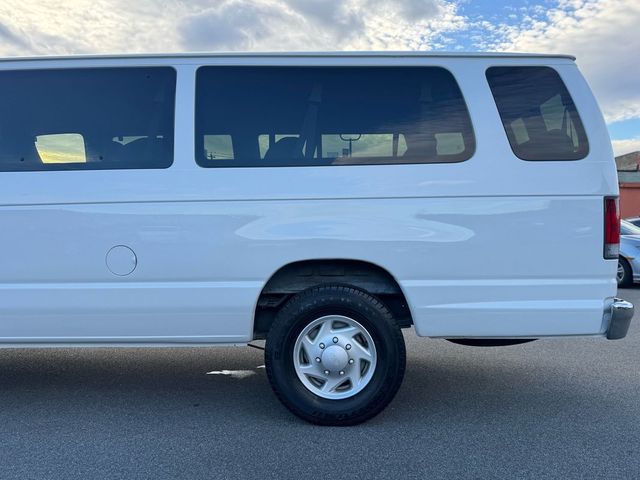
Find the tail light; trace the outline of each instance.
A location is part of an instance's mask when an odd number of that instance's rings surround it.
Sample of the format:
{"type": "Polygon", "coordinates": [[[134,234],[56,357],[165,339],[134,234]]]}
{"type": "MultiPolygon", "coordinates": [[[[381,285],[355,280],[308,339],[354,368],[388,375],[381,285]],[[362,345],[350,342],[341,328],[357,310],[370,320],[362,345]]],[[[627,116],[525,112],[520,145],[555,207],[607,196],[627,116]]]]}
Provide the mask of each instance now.
{"type": "Polygon", "coordinates": [[[612,197],[605,197],[604,202],[604,259],[617,259],[619,254],[620,234],[620,219],[618,205],[618,198],[612,197]]]}

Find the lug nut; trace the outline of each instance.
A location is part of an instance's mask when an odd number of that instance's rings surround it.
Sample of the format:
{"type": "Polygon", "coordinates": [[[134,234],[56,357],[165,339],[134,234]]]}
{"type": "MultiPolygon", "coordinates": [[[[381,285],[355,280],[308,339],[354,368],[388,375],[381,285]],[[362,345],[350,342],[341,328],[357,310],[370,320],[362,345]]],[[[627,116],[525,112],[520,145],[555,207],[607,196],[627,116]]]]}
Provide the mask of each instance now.
{"type": "Polygon", "coordinates": [[[323,349],[325,348],[325,344],[324,343],[320,343],[319,346],[322,350],[323,349]]]}
{"type": "Polygon", "coordinates": [[[329,375],[330,373],[330,371],[329,370],[325,370],[324,373],[325,375],[329,375]]]}
{"type": "Polygon", "coordinates": [[[353,359],[349,359],[349,362],[347,363],[352,364],[354,363],[354,360],[353,359]]]}
{"type": "Polygon", "coordinates": [[[344,371],[340,371],[339,373],[340,375],[344,375],[346,373],[344,371]]]}
{"type": "Polygon", "coordinates": [[[350,350],[351,349],[351,345],[349,344],[348,344],[345,346],[346,350],[350,350]]]}
{"type": "Polygon", "coordinates": [[[320,361],[321,363],[321,358],[320,357],[316,357],[315,361],[319,363],[320,361]]]}
{"type": "Polygon", "coordinates": [[[338,339],[337,337],[333,337],[333,343],[338,343],[338,339]]]}

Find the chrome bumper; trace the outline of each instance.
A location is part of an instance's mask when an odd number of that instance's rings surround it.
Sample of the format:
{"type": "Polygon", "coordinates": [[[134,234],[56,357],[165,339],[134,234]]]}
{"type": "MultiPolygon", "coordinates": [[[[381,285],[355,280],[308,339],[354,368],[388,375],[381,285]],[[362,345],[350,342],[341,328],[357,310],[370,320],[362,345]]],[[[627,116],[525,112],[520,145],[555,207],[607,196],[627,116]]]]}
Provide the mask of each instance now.
{"type": "Polygon", "coordinates": [[[617,298],[616,297],[611,305],[610,319],[608,328],[606,334],[606,338],[612,340],[621,339],[626,336],[634,313],[634,306],[630,302],[617,298]]]}

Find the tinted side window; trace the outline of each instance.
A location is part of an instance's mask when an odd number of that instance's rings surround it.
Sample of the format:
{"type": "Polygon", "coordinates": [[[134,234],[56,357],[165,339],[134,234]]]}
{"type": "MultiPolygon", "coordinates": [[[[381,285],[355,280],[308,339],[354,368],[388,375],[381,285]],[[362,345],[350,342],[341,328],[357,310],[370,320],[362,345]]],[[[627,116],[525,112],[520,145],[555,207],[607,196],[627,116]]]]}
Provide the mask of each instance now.
{"type": "Polygon", "coordinates": [[[164,67],[0,71],[0,171],[21,171],[167,168],[172,163],[175,90],[175,70],[164,67]]]}
{"type": "Polygon", "coordinates": [[[550,67],[492,67],[487,70],[486,75],[509,141],[514,152],[520,158],[526,160],[577,160],[585,157],[588,152],[588,142],[583,125],[571,97],[557,72],[550,67]]]}
{"type": "Polygon", "coordinates": [[[451,74],[442,68],[328,67],[201,67],[197,73],[196,112],[196,147],[197,163],[204,167],[300,166],[460,162],[470,158],[476,146],[469,115],[459,87],[451,74]]]}

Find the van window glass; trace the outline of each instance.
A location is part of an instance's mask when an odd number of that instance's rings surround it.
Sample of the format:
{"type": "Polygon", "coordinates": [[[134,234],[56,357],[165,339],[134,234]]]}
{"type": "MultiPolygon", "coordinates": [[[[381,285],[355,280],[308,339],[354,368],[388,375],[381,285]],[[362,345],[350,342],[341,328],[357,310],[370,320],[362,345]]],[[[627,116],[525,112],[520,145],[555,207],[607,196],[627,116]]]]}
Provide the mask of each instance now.
{"type": "Polygon", "coordinates": [[[163,135],[159,135],[154,137],[144,136],[121,136],[113,137],[112,141],[124,145],[126,145],[137,140],[151,138],[163,139],[163,135]]]}
{"type": "Polygon", "coordinates": [[[175,70],[167,67],[102,68],[0,71],[0,171],[30,171],[164,168],[172,164],[175,84],[175,70]]]}
{"type": "Polygon", "coordinates": [[[260,154],[260,158],[263,159],[270,147],[276,142],[283,138],[290,137],[298,138],[298,135],[294,134],[261,134],[258,138],[260,154]]]}
{"type": "Polygon", "coordinates": [[[576,160],[584,158],[588,153],[588,143],[584,127],[571,97],[558,73],[550,67],[493,67],[488,69],[486,75],[510,144],[516,156],[525,160],[576,160]]]}
{"type": "Polygon", "coordinates": [[[198,68],[196,88],[196,146],[197,164],[206,167],[244,167],[427,163],[459,162],[469,159],[475,150],[475,138],[466,105],[456,81],[447,70],[435,67],[211,67],[198,68]],[[226,137],[233,148],[233,158],[215,158],[205,145],[208,137],[226,137]]]}
{"type": "Polygon", "coordinates": [[[86,154],[84,140],[82,135],[73,133],[67,133],[63,134],[57,134],[36,136],[36,147],[38,155],[44,164],[51,163],[86,163],[86,154]]]}
{"type": "Polygon", "coordinates": [[[326,152],[329,157],[393,157],[394,134],[361,134],[347,133],[343,134],[322,135],[322,149],[326,152]]]}
{"type": "Polygon", "coordinates": [[[452,133],[441,133],[435,135],[436,143],[436,150],[439,155],[451,155],[458,154],[464,151],[464,139],[460,132],[454,132],[452,133]]]}
{"type": "Polygon", "coordinates": [[[206,158],[212,160],[219,159],[233,159],[234,157],[232,142],[232,137],[229,135],[204,135],[204,146],[206,158]]]}

